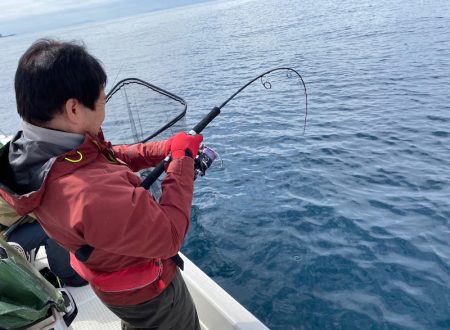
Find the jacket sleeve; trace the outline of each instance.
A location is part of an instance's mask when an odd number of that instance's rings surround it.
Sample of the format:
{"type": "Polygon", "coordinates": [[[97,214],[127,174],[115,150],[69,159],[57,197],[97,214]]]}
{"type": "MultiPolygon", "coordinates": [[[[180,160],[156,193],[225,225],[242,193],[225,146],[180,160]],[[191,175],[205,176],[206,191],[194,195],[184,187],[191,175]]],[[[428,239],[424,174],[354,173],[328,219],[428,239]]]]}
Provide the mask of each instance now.
{"type": "MultiPolygon", "coordinates": [[[[63,187],[66,197],[63,202],[53,206],[53,211],[61,215],[69,213],[68,219],[72,231],[79,232],[85,242],[97,249],[120,255],[149,258],[168,258],[174,255],[179,251],[188,230],[194,182],[193,175],[194,161],[188,157],[172,160],[168,167],[167,174],[162,183],[162,195],[159,203],[155,201],[148,191],[139,186],[140,180],[135,174],[128,170],[121,171],[119,175],[105,175],[100,172],[95,173],[90,169],[90,177],[83,176],[83,181],[92,183],[80,191],[79,187],[80,181],[73,177],[74,173],[68,182],[60,182],[58,186],[63,187]]],[[[52,194],[62,192],[53,190],[52,194]]],[[[48,189],[53,189],[51,184],[48,189]]]]}
{"type": "Polygon", "coordinates": [[[138,171],[147,168],[156,166],[158,163],[164,159],[166,140],[162,141],[150,142],[145,143],[141,143],[130,145],[121,145],[113,146],[113,150],[116,157],[125,162],[133,171],[138,171]]]}

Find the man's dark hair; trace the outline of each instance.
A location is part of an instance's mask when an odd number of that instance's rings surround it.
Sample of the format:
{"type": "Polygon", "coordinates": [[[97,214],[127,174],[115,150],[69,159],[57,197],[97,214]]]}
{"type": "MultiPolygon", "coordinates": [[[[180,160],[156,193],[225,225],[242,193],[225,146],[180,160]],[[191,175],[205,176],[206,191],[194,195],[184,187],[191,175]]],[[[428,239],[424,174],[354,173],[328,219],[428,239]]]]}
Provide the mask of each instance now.
{"type": "Polygon", "coordinates": [[[75,98],[88,108],[94,109],[95,102],[98,98],[101,88],[105,86],[107,78],[106,74],[99,61],[87,52],[84,45],[73,42],[63,42],[46,39],[41,39],[33,43],[20,59],[15,76],[15,87],[17,110],[22,119],[28,122],[36,124],[48,122],[58,113],[62,113],[65,102],[71,98],[75,98]]]}

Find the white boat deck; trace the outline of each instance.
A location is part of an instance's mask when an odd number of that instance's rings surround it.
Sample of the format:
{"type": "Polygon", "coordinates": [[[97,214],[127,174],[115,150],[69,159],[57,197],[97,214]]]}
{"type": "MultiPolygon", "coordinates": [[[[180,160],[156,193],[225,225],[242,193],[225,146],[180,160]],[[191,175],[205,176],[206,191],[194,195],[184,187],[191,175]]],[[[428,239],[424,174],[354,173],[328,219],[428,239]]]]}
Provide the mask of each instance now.
{"type": "MultiPolygon", "coordinates": [[[[203,330],[263,330],[268,328],[197,267],[187,257],[183,256],[185,264],[185,268],[183,276],[195,303],[199,315],[201,326],[203,330]]],[[[68,291],[72,294],[78,308],[78,314],[70,328],[74,330],[109,330],[120,329],[120,320],[102,304],[89,286],[86,286],[78,288],[72,287],[67,287],[68,291]]],[[[45,253],[40,251],[45,250],[41,248],[36,261],[38,266],[47,264],[45,253]]]]}

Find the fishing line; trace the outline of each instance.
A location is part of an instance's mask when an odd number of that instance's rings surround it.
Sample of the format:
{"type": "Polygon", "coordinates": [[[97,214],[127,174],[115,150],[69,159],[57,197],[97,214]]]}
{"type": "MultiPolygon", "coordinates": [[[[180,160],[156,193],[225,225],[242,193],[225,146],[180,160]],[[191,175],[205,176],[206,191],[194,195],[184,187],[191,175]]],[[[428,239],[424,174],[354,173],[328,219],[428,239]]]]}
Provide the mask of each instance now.
{"type": "Polygon", "coordinates": [[[121,71],[124,66],[124,63],[122,63],[118,71],[114,80],[112,84],[114,86],[121,71]]]}
{"type": "Polygon", "coordinates": [[[134,119],[133,118],[133,114],[127,92],[125,87],[122,91],[123,95],[124,95],[128,112],[128,114],[132,130],[132,133],[135,139],[136,142],[137,140],[138,142],[139,138],[137,130],[134,119]]]}

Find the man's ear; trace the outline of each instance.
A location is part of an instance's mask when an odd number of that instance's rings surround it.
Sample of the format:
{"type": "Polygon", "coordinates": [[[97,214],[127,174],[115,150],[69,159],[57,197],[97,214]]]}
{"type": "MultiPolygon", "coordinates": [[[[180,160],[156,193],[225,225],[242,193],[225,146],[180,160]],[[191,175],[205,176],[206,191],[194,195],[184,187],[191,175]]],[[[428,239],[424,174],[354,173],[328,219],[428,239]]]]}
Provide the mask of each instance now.
{"type": "Polygon", "coordinates": [[[64,115],[70,123],[75,124],[79,122],[80,121],[80,117],[82,113],[80,106],[81,104],[78,100],[74,98],[70,98],[65,102],[63,111],[64,115]]]}

